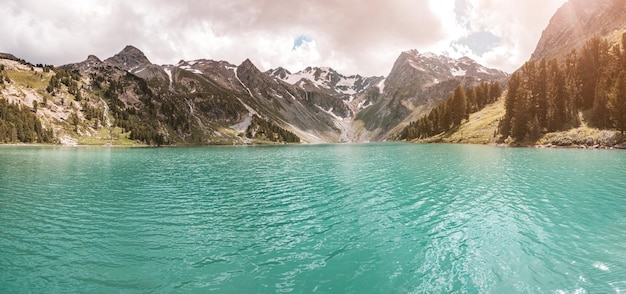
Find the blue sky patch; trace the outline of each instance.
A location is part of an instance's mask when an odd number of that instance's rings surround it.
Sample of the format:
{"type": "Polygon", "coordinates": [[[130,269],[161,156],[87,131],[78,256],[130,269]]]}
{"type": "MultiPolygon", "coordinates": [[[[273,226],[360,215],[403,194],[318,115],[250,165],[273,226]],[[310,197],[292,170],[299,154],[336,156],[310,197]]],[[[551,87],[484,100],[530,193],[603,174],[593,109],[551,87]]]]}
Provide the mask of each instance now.
{"type": "Polygon", "coordinates": [[[489,32],[485,31],[478,31],[480,32],[475,32],[466,37],[458,39],[458,40],[453,42],[453,44],[459,44],[467,46],[471,50],[477,55],[480,56],[490,51],[500,43],[501,38],[489,32]]]}
{"type": "Polygon", "coordinates": [[[294,41],[293,45],[292,50],[294,50],[301,46],[304,42],[311,42],[312,40],[312,38],[308,36],[304,35],[299,35],[294,41]]]}

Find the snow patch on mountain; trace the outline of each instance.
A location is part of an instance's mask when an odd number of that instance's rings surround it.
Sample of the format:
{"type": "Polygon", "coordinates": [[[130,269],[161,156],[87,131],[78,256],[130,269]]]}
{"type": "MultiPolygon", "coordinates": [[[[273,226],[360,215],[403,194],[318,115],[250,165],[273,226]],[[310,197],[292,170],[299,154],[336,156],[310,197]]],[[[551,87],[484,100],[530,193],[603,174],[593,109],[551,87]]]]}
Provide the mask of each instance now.
{"type": "Polygon", "coordinates": [[[387,79],[382,79],[377,85],[378,89],[379,87],[379,92],[380,94],[384,93],[385,81],[387,79]]]}
{"type": "Polygon", "coordinates": [[[191,68],[191,66],[184,66],[180,67],[180,68],[191,72],[197,74],[202,74],[202,71],[199,70],[194,68],[191,68]]]}
{"type": "MultiPolygon", "coordinates": [[[[235,77],[240,84],[246,89],[250,96],[250,97],[254,98],[254,96],[251,91],[239,78],[237,74],[237,68],[236,66],[233,70],[235,77]]],[[[245,104],[243,105],[247,107],[245,108],[248,108],[245,104]]]]}
{"type": "Polygon", "coordinates": [[[181,69],[189,71],[196,74],[202,74],[204,73],[200,70],[196,68],[193,67],[197,65],[202,65],[202,61],[200,60],[186,61],[182,60],[175,66],[181,69]]]}
{"type": "Polygon", "coordinates": [[[451,75],[456,77],[461,76],[465,76],[467,72],[467,70],[463,70],[458,68],[452,68],[450,74],[451,72],[451,75]]]}
{"type": "Polygon", "coordinates": [[[173,79],[171,69],[168,67],[163,67],[164,71],[165,71],[169,78],[169,89],[172,90],[173,90],[173,79]]]}
{"type": "Polygon", "coordinates": [[[402,52],[406,62],[414,69],[439,77],[435,83],[444,79],[467,76],[474,76],[480,78],[488,78],[489,76],[498,75],[506,76],[506,73],[495,69],[490,69],[485,67],[468,57],[463,57],[456,59],[450,57],[429,52],[425,53],[420,53],[416,50],[410,50],[408,51],[402,52]]]}
{"type": "Polygon", "coordinates": [[[247,109],[248,113],[242,122],[235,124],[230,126],[230,128],[235,130],[239,132],[243,132],[247,130],[251,123],[252,118],[253,114],[258,116],[258,114],[255,110],[245,103],[239,98],[237,98],[243,105],[246,109],[247,109]]]}
{"type": "Polygon", "coordinates": [[[292,73],[280,67],[266,72],[270,76],[296,86],[304,88],[308,85],[313,86],[318,89],[329,91],[342,95],[354,95],[371,86],[373,80],[378,78],[369,78],[356,75],[346,76],[329,67],[308,67],[301,71],[292,73]]]}
{"type": "Polygon", "coordinates": [[[364,100],[359,103],[357,107],[359,110],[364,109],[372,105],[373,105],[371,101],[367,101],[367,103],[365,103],[366,101],[364,100]]]}
{"type": "Polygon", "coordinates": [[[349,76],[351,77],[344,78],[339,80],[335,86],[341,93],[351,95],[358,93],[355,89],[355,84],[360,76],[349,76]]]}
{"type": "Polygon", "coordinates": [[[327,78],[328,73],[326,73],[322,76],[323,78],[316,78],[314,69],[309,67],[308,68],[304,70],[288,76],[283,80],[287,82],[287,83],[294,84],[294,85],[304,79],[306,79],[314,83],[315,85],[323,87],[328,87],[328,85],[324,85],[324,79],[326,76],[327,78]]]}

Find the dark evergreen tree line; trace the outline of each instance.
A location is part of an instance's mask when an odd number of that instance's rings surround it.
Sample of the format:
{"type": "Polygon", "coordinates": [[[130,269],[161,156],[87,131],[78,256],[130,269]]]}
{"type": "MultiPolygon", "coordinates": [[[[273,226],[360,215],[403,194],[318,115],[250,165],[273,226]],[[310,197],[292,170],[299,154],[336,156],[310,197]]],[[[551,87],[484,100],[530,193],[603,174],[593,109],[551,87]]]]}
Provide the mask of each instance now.
{"type": "Polygon", "coordinates": [[[85,118],[85,119],[90,121],[93,120],[94,122],[94,127],[98,127],[105,118],[104,117],[104,109],[99,107],[94,107],[89,104],[90,103],[84,102],[82,107],[85,118]]]}
{"type": "Polygon", "coordinates": [[[9,103],[7,99],[0,98],[0,143],[50,143],[54,141],[54,135],[51,129],[45,130],[42,126],[41,122],[30,108],[11,103],[9,103]]]}
{"type": "Polygon", "coordinates": [[[296,143],[300,143],[300,138],[293,133],[280,127],[273,123],[260,118],[256,115],[253,115],[251,122],[246,131],[246,137],[252,139],[265,139],[274,142],[296,143]]]}
{"type": "MultiPolygon", "coordinates": [[[[55,70],[55,75],[52,76],[46,88],[46,91],[51,94],[54,95],[61,89],[61,85],[65,85],[68,89],[69,93],[75,96],[75,100],[78,101],[82,100],[82,99],[79,87],[79,83],[81,76],[78,71],[70,71],[56,68],[55,70]]],[[[44,67],[44,71],[47,67],[44,67]]]]}
{"type": "Polygon", "coordinates": [[[53,65],[41,64],[36,64],[35,66],[43,69],[43,72],[46,73],[51,72],[49,71],[54,70],[54,66],[53,65]]]}
{"type": "MultiPolygon", "coordinates": [[[[159,130],[159,122],[157,105],[153,101],[154,95],[147,85],[145,81],[129,73],[117,80],[111,79],[107,79],[101,76],[93,76],[92,79],[94,88],[101,89],[106,88],[102,94],[104,99],[107,103],[114,118],[114,126],[120,127],[126,132],[130,132],[129,138],[153,145],[163,145],[169,143],[164,135],[159,130]],[[137,111],[134,106],[127,106],[118,96],[128,90],[132,91],[139,97],[141,102],[145,105],[146,109],[142,111],[137,111]]],[[[98,112],[94,115],[104,115],[98,112]]]]}
{"type": "Polygon", "coordinates": [[[8,83],[7,84],[11,82],[11,80],[7,74],[5,70],[5,66],[1,64],[0,65],[0,85],[3,85],[4,83],[8,83]]]}
{"type": "Polygon", "coordinates": [[[457,87],[452,95],[447,99],[441,102],[436,106],[425,116],[410,124],[400,133],[399,140],[409,140],[419,138],[427,138],[450,130],[459,126],[464,119],[468,119],[470,114],[479,111],[489,104],[497,101],[502,94],[502,86],[497,82],[488,83],[483,81],[477,86],[464,89],[460,86],[457,87]]]}
{"type": "Polygon", "coordinates": [[[591,38],[579,51],[573,50],[566,56],[563,65],[554,60],[529,61],[510,77],[505,103],[506,113],[501,122],[499,130],[503,139],[510,138],[517,142],[537,139],[542,133],[566,130],[580,125],[581,114],[590,126],[605,129],[615,128],[625,133],[626,126],[626,32],[622,37],[622,44],[612,45],[601,37],[591,38]]]}

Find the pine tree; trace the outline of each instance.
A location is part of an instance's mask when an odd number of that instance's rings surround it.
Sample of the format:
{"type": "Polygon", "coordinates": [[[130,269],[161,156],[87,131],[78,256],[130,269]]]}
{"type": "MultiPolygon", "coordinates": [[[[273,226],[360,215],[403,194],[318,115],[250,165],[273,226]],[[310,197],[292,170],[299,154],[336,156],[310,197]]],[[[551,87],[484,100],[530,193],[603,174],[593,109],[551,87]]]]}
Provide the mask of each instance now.
{"type": "Polygon", "coordinates": [[[466,110],[468,114],[478,111],[479,109],[476,98],[476,94],[475,88],[471,87],[470,87],[465,90],[465,94],[467,99],[467,108],[466,110]]]}
{"type": "Polygon", "coordinates": [[[525,95],[518,96],[519,100],[522,96],[526,101],[524,102],[528,117],[533,117],[536,115],[536,111],[538,107],[535,93],[534,89],[536,85],[535,78],[536,80],[536,66],[535,62],[531,60],[527,62],[523,65],[521,69],[522,77],[522,81],[521,88],[526,91],[525,95]]]}
{"type": "Polygon", "coordinates": [[[548,112],[548,119],[547,126],[549,131],[563,130],[568,120],[567,102],[567,98],[565,84],[565,77],[560,69],[556,59],[552,59],[549,63],[548,86],[547,92],[548,112]]]}
{"type": "Polygon", "coordinates": [[[541,129],[547,126],[547,99],[548,79],[546,59],[542,59],[539,64],[536,74],[535,83],[532,87],[533,87],[534,106],[534,112],[537,119],[538,125],[538,129],[541,129]]]}
{"type": "Polygon", "coordinates": [[[621,59],[622,63],[622,69],[625,70],[626,70],[626,33],[625,31],[622,35],[621,43],[622,55],[621,59]]]}
{"type": "Polygon", "coordinates": [[[610,123],[609,112],[607,108],[608,98],[610,90],[611,80],[606,76],[599,79],[594,98],[592,110],[592,122],[595,127],[602,128],[606,128],[610,127],[610,123]]]}
{"type": "MultiPolygon", "coordinates": [[[[514,112],[515,114],[514,119],[511,124],[511,137],[516,141],[522,141],[527,136],[529,127],[529,117],[536,117],[530,115],[529,106],[529,102],[532,101],[532,92],[522,84],[521,88],[517,92],[514,101],[514,112]]],[[[532,121],[531,124],[536,122],[532,121]]]]}
{"type": "Polygon", "coordinates": [[[610,95],[609,94],[608,108],[610,115],[611,120],[614,126],[617,130],[621,131],[623,136],[626,132],[626,70],[622,70],[619,75],[617,79],[614,87],[610,95]]]}
{"type": "Polygon", "coordinates": [[[489,103],[493,103],[497,101],[500,97],[502,94],[502,88],[499,82],[494,82],[490,84],[489,97],[490,95],[489,103]]]}
{"type": "Polygon", "coordinates": [[[568,99],[566,101],[567,108],[567,112],[569,117],[575,120],[577,126],[578,122],[578,112],[579,106],[578,101],[581,101],[581,91],[580,86],[581,82],[579,79],[577,72],[578,65],[577,64],[578,58],[576,50],[572,48],[572,51],[566,56],[564,72],[565,76],[565,83],[566,91],[568,99]]]}
{"type": "Polygon", "coordinates": [[[602,75],[602,71],[606,66],[606,57],[609,47],[608,42],[600,37],[594,37],[588,41],[581,50],[578,63],[578,74],[582,85],[581,92],[581,101],[579,101],[579,106],[583,109],[592,109],[596,98],[596,89],[599,79],[602,75]]]}
{"type": "Polygon", "coordinates": [[[467,115],[466,107],[467,103],[467,99],[464,92],[463,88],[461,86],[457,86],[452,97],[450,105],[452,124],[456,126],[460,125],[463,119],[465,119],[467,115]]]}
{"type": "Polygon", "coordinates": [[[510,76],[508,86],[508,90],[507,94],[505,98],[505,113],[504,117],[501,122],[500,128],[500,132],[504,139],[511,135],[511,131],[514,118],[516,114],[515,111],[515,107],[517,95],[517,92],[520,91],[521,81],[519,72],[515,72],[510,76]]]}

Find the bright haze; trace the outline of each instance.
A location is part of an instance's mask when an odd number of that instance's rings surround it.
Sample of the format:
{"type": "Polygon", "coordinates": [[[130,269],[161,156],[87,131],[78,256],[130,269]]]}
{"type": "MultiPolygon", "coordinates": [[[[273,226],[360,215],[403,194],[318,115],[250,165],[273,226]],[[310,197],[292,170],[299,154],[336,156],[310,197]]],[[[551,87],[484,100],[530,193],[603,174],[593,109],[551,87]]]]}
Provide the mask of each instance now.
{"type": "Polygon", "coordinates": [[[529,58],[550,18],[566,0],[531,0],[519,1],[497,0],[407,0],[373,1],[368,0],[316,1],[280,0],[265,1],[257,0],[136,0],[130,1],[72,0],[54,1],[32,0],[3,0],[0,9],[0,52],[8,52],[32,62],[59,65],[83,60],[91,53],[103,59],[112,56],[127,45],[133,45],[142,50],[154,64],[175,64],[181,59],[189,60],[202,58],[227,61],[238,64],[249,57],[262,71],[280,66],[292,71],[298,71],[308,66],[329,66],[345,74],[386,75],[401,51],[416,49],[455,57],[468,56],[487,66],[510,72],[516,69],[529,58]]]}

